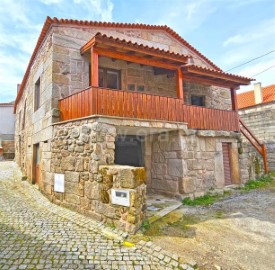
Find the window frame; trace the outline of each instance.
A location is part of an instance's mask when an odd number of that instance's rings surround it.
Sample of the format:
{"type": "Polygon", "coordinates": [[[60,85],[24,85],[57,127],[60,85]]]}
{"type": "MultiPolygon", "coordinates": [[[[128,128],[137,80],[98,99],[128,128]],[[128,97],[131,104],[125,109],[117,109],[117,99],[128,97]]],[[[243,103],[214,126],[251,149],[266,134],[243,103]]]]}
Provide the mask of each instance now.
{"type": "Polygon", "coordinates": [[[206,107],[205,102],[205,96],[203,95],[191,95],[190,102],[192,106],[206,107]],[[192,98],[200,98],[202,101],[202,105],[194,104],[193,105],[192,98]]]}
{"type": "Polygon", "coordinates": [[[99,83],[99,87],[110,89],[119,90],[121,89],[121,70],[114,69],[110,68],[100,67],[98,69],[98,76],[99,76],[101,69],[103,72],[103,87],[102,85],[101,87],[99,83]],[[117,84],[118,88],[108,88],[107,85],[107,75],[108,71],[117,73],[118,80],[117,84]]]}

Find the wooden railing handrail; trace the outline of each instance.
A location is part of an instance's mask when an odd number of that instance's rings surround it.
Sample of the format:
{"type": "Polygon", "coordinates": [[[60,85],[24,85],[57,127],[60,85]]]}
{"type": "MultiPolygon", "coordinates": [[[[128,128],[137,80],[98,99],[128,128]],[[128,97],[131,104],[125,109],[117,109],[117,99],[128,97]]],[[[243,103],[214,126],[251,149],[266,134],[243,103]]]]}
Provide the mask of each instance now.
{"type": "Polygon", "coordinates": [[[255,136],[252,132],[243,121],[240,117],[239,120],[239,122],[241,127],[240,130],[242,133],[252,145],[262,156],[263,160],[265,173],[269,173],[268,172],[267,153],[265,144],[261,143],[255,136]]]}
{"type": "Polygon", "coordinates": [[[158,120],[187,123],[189,129],[215,130],[234,131],[239,131],[239,120],[237,111],[222,110],[184,104],[183,100],[178,98],[155,95],[147,93],[108,89],[96,87],[91,87],[59,100],[61,120],[67,120],[85,117],[91,115],[102,115],[124,117],[137,119],[158,120]]]}

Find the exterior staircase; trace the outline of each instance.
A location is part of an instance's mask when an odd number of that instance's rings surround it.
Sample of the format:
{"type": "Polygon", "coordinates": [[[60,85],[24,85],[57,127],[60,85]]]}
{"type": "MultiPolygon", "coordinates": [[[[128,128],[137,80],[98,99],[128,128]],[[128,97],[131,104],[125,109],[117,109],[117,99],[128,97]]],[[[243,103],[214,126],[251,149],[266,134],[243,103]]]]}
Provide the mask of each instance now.
{"type": "Polygon", "coordinates": [[[240,130],[241,132],[253,146],[259,153],[262,157],[263,159],[264,169],[265,173],[269,173],[268,172],[267,153],[265,144],[262,144],[254,135],[251,131],[239,117],[240,130]]]}

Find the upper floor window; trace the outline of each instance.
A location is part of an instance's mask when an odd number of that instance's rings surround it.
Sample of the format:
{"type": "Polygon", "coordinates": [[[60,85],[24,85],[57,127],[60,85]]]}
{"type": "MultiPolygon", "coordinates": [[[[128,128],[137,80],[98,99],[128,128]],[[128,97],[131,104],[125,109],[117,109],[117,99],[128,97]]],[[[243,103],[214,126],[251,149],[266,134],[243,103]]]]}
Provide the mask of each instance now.
{"type": "Polygon", "coordinates": [[[198,96],[192,95],[191,98],[191,104],[196,106],[200,106],[204,107],[205,105],[205,97],[203,96],[198,96]]]}
{"type": "Polygon", "coordinates": [[[120,89],[120,71],[118,70],[103,68],[99,68],[99,87],[101,87],[113,89],[120,89]]]}
{"type": "Polygon", "coordinates": [[[34,102],[34,111],[35,111],[39,108],[41,104],[40,105],[41,99],[40,101],[41,96],[40,98],[41,93],[39,92],[41,92],[40,85],[40,77],[35,84],[34,102]]]}

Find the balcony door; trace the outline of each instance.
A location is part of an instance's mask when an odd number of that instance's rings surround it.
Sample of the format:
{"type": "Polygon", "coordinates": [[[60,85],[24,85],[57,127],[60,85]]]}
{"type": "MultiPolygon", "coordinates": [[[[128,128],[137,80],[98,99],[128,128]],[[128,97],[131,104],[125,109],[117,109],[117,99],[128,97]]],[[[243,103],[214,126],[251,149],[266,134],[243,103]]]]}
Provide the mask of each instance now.
{"type": "Polygon", "coordinates": [[[119,70],[103,68],[99,68],[99,87],[107,88],[112,89],[121,89],[121,73],[119,70]]]}

